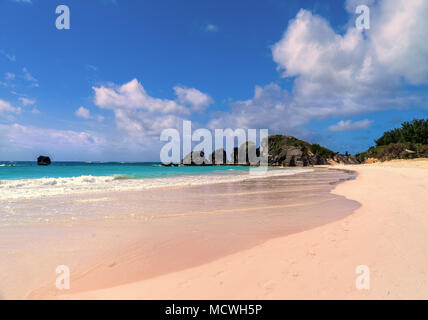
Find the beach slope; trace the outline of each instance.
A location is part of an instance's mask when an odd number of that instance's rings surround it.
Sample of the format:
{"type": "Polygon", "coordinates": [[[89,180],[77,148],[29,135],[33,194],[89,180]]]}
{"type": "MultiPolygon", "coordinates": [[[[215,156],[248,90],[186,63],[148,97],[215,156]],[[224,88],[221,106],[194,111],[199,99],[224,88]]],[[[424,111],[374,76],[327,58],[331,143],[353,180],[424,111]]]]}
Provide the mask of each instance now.
{"type": "Polygon", "coordinates": [[[348,166],[341,167],[359,172],[357,179],[338,185],[333,192],[359,202],[363,205],[352,214],[338,221],[309,230],[270,240],[253,248],[224,257],[206,264],[142,281],[106,289],[59,296],[59,298],[70,299],[428,299],[428,160],[394,161],[380,164],[348,166]],[[357,266],[367,266],[370,273],[370,286],[368,290],[356,288],[357,266]]]}

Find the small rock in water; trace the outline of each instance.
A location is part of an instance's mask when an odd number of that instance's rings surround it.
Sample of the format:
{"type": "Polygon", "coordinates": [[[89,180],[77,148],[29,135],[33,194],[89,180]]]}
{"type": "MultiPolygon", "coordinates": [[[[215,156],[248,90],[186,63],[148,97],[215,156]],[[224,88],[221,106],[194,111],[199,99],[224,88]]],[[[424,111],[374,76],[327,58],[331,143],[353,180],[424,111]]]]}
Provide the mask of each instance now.
{"type": "Polygon", "coordinates": [[[39,156],[37,160],[37,164],[40,166],[46,166],[51,164],[51,159],[47,156],[39,156]]]}

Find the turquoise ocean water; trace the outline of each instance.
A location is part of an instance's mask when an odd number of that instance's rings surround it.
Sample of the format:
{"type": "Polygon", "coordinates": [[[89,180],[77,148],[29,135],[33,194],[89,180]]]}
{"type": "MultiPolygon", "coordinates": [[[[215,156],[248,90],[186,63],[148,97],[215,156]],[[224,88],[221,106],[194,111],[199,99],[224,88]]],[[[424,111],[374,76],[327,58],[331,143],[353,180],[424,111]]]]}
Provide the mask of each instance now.
{"type": "Polygon", "coordinates": [[[204,167],[192,166],[166,167],[162,166],[158,163],[147,162],[143,163],[125,163],[111,162],[107,163],[91,162],[54,162],[49,166],[38,166],[36,162],[0,162],[0,180],[13,180],[28,179],[51,178],[64,178],[86,176],[121,176],[127,179],[132,179],[174,177],[189,175],[221,174],[224,173],[230,174],[234,171],[240,172],[249,170],[248,167],[232,166],[211,166],[204,167]]]}

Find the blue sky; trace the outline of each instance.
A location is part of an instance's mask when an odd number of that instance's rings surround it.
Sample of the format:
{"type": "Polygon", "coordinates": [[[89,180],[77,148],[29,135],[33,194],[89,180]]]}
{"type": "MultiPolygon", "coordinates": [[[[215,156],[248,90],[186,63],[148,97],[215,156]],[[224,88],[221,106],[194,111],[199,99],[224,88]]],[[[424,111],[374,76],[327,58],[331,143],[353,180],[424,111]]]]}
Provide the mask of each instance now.
{"type": "Polygon", "coordinates": [[[31,0],[0,0],[0,140],[0,160],[32,160],[39,154],[48,154],[57,160],[91,160],[146,161],[159,159],[159,133],[166,128],[179,128],[182,120],[192,120],[195,127],[220,128],[268,128],[271,133],[289,134],[305,140],[322,144],[336,151],[361,152],[386,130],[399,126],[400,122],[427,116],[428,54],[427,36],[428,5],[422,1],[353,1],[163,1],[107,0],[76,1],[31,0]],[[355,6],[366,3],[370,9],[371,29],[363,31],[355,30],[355,6]],[[57,30],[55,9],[58,4],[68,4],[71,14],[71,30],[57,30]]]}

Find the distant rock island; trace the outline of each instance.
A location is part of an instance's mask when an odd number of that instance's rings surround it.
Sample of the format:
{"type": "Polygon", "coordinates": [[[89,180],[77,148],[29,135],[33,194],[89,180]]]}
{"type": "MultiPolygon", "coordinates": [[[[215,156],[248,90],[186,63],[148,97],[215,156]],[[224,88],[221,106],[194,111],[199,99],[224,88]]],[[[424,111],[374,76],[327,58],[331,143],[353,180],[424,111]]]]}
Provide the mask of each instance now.
{"type": "MultiPolygon", "coordinates": [[[[347,154],[340,154],[317,144],[311,144],[291,136],[281,135],[273,135],[268,137],[268,166],[300,167],[316,165],[335,164],[343,163],[344,164],[356,164],[360,163],[355,156],[347,154]]],[[[204,151],[194,151],[185,156],[181,162],[182,165],[188,165],[192,166],[199,165],[205,166],[220,165],[231,165],[254,166],[258,166],[258,163],[250,163],[248,160],[248,150],[255,148],[256,155],[259,156],[261,151],[253,142],[249,141],[242,144],[238,149],[236,146],[230,156],[231,160],[227,160],[226,151],[223,149],[218,149],[211,153],[210,157],[206,157],[204,151]],[[246,161],[239,164],[238,157],[242,152],[246,161]],[[215,160],[220,158],[220,162],[215,160]]]]}
{"type": "Polygon", "coordinates": [[[37,164],[40,166],[47,166],[51,164],[51,159],[47,156],[39,156],[37,159],[37,164]]]}

